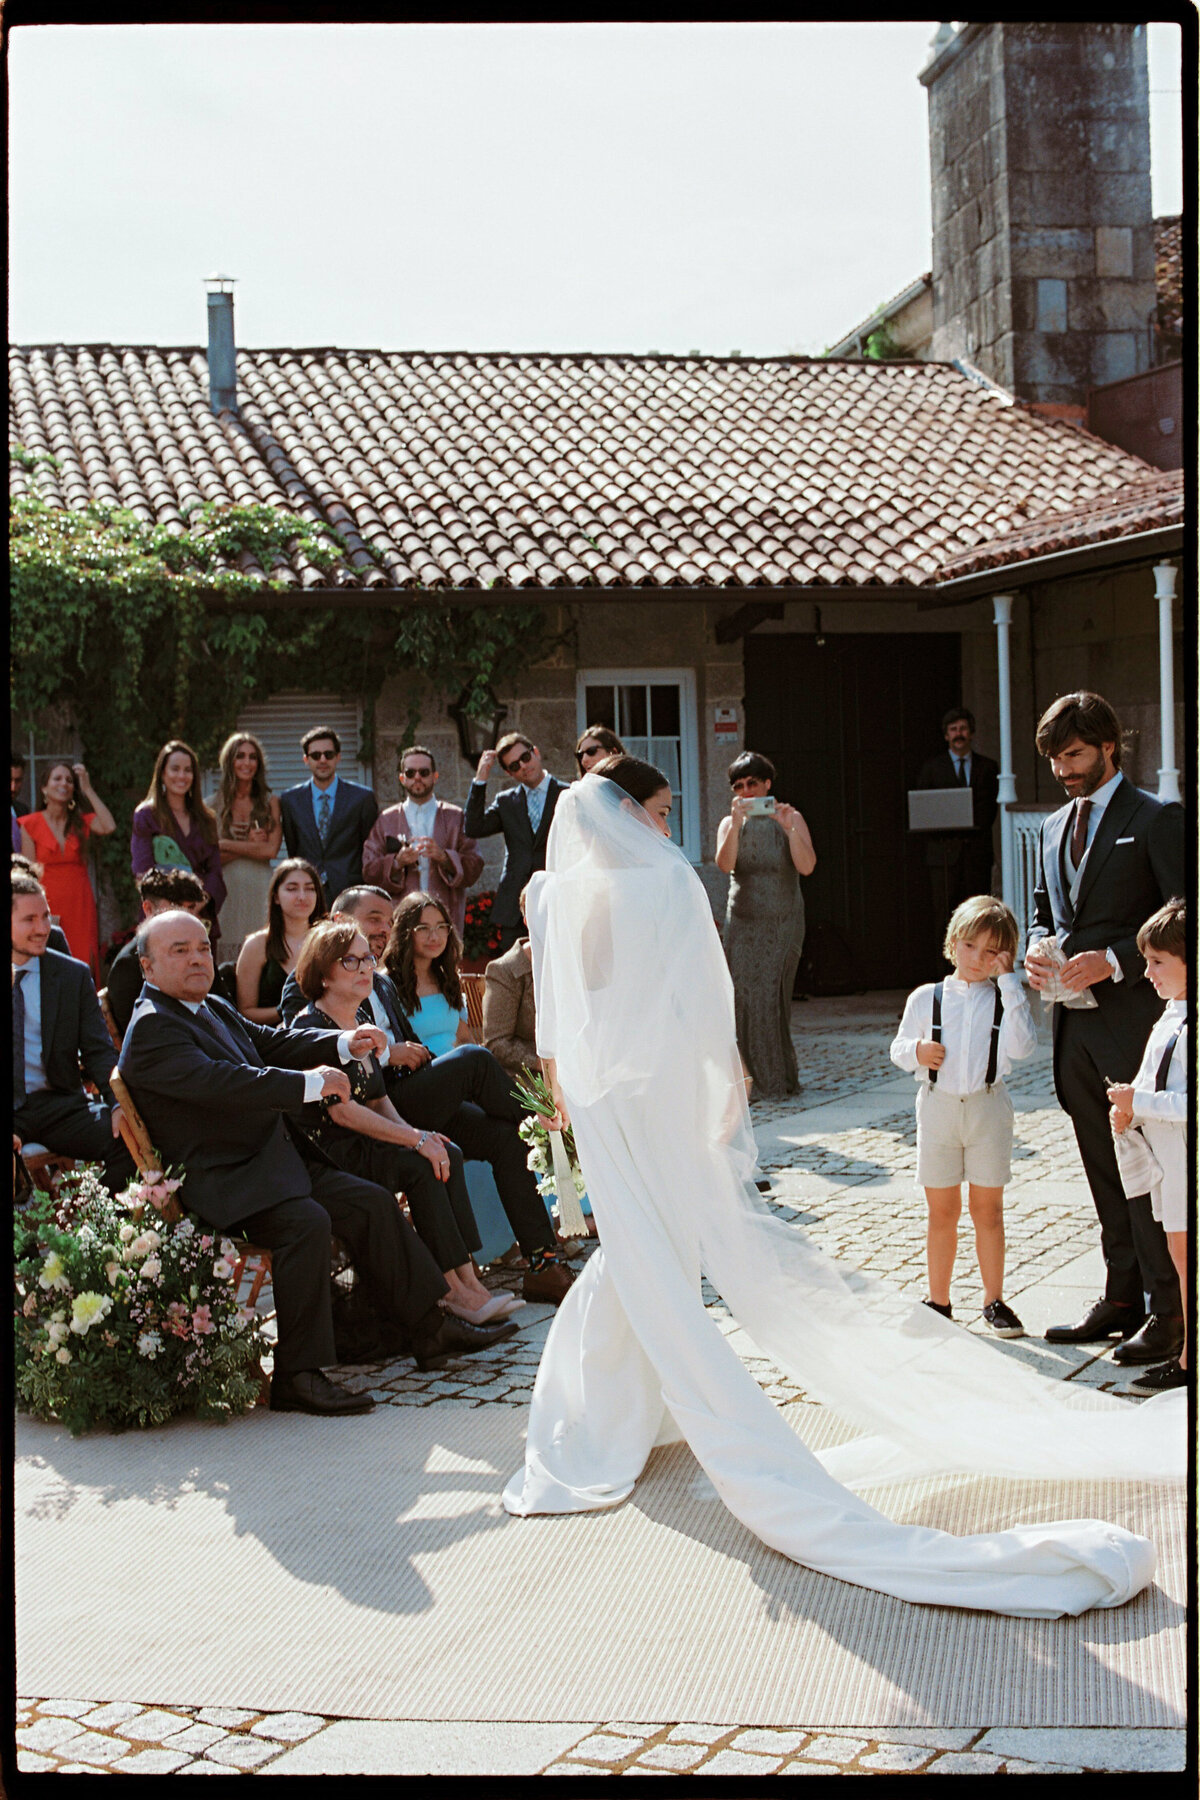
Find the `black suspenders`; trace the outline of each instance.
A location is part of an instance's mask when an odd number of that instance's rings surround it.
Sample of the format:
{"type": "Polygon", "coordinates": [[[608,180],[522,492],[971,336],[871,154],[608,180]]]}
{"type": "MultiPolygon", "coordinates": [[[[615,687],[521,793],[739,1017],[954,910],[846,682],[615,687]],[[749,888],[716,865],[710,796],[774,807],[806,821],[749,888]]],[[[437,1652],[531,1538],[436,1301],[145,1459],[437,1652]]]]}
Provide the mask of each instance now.
{"type": "MultiPolygon", "coordinates": [[[[1003,1011],[1002,995],[997,985],[995,992],[994,1014],[990,1035],[988,1061],[985,1079],[986,1087],[990,1090],[995,1081],[998,1064],[998,1050],[1003,1011]]],[[[942,1007],[944,983],[940,981],[934,985],[932,1008],[932,1042],[942,1044],[942,1007]]],[[[1176,1040],[1173,1038],[1160,1072],[1161,1085],[1165,1085],[1165,1075],[1176,1040]]],[[[937,1069],[929,1068],[929,1085],[936,1085],[937,1069]]]]}
{"type": "Polygon", "coordinates": [[[1162,1092],[1166,1090],[1170,1067],[1174,1052],[1183,1028],[1182,1025],[1170,1039],[1165,1048],[1157,1071],[1155,1083],[1155,1091],[1162,1092]]]}

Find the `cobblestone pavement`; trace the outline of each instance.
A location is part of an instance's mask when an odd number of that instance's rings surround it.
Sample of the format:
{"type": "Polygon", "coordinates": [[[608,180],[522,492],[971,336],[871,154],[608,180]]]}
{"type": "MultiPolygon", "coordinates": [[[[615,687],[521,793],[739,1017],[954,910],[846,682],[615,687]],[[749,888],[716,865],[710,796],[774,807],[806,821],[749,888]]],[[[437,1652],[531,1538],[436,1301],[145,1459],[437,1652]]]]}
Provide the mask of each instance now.
{"type": "MultiPolygon", "coordinates": [[[[212,1774],[265,1771],[283,1773],[809,1774],[858,1773],[926,1774],[1164,1772],[1185,1767],[1184,1730],[1001,1728],[846,1728],[798,1724],[788,1729],[719,1724],[599,1722],[564,1725],[338,1720],[306,1714],[29,1698],[17,1701],[18,1768],[29,1771],[212,1774]]],[[[764,1174],[773,1180],[768,1202],[785,1218],[798,1220],[827,1251],[918,1295],[925,1293],[924,1204],[914,1186],[915,1126],[913,1080],[895,1069],[887,1054],[905,996],[877,993],[796,1005],[794,1027],[802,1092],[793,1100],[756,1102],[751,1109],[764,1174]]],[[[1008,1296],[1014,1298],[1095,1250],[1097,1231],[1072,1134],[1054,1099],[1045,1031],[1037,1053],[1008,1082],[1018,1112],[1014,1174],[1006,1205],[1008,1296]]],[[[553,1311],[531,1304],[516,1315],[523,1329],[493,1349],[422,1376],[408,1360],[343,1369],[345,1384],[392,1406],[527,1404],[553,1311]]],[[[1129,1379],[1093,1347],[1067,1347],[1050,1357],[1031,1312],[1028,1338],[1004,1347],[1050,1372],[1120,1392],[1129,1379]]],[[[968,1225],[961,1241],[952,1302],[968,1329],[984,1332],[968,1225]]],[[[738,1347],[771,1398],[785,1403],[805,1397],[795,1382],[750,1347],[738,1347]]],[[[495,1266],[484,1275],[489,1285],[520,1289],[520,1268],[495,1266]]],[[[736,1328],[717,1295],[705,1295],[723,1331],[736,1328]]],[[[592,1248],[577,1245],[576,1268],[592,1248]]]]}

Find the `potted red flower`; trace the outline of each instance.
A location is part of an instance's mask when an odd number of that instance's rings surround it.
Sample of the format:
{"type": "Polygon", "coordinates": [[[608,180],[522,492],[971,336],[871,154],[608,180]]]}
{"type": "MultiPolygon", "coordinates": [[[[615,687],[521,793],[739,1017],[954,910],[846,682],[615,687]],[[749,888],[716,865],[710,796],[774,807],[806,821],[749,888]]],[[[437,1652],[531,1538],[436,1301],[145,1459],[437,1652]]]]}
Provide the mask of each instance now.
{"type": "Polygon", "coordinates": [[[491,921],[495,895],[493,890],[484,890],[469,896],[466,903],[463,934],[463,949],[461,967],[470,972],[481,972],[500,949],[501,939],[500,929],[491,921]]]}

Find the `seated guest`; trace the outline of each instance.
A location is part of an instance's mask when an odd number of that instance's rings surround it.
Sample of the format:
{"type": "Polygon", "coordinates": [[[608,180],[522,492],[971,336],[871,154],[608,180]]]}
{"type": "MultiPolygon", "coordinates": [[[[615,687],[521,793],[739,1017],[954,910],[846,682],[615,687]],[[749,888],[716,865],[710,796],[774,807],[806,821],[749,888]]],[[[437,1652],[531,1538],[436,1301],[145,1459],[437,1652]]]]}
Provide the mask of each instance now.
{"type": "Polygon", "coordinates": [[[282,1022],[280,1003],[286,980],[295,967],[296,958],[311,926],[328,914],[319,876],[314,866],[303,858],[286,858],[276,867],[267,890],[267,925],[246,938],[238,956],[236,970],[238,1009],[243,1017],[260,1024],[276,1025],[282,1022]]]}
{"type": "Polygon", "coordinates": [[[422,1368],[438,1367],[448,1355],[483,1348],[515,1330],[509,1322],[477,1327],[445,1314],[438,1305],[448,1288],[428,1250],[405,1220],[391,1192],[339,1170],[327,1156],[295,1137],[285,1117],[324,1095],[348,1100],[351,1085],[341,1065],[383,1044],[375,1027],[338,1032],[284,1031],[257,1025],[211,994],[214,961],[205,927],[188,913],[170,912],[143,921],[137,932],[145,985],[125,1038],[119,1066],[158,1150],[185,1178],[181,1197],[190,1210],[216,1229],[246,1236],[270,1249],[278,1329],[271,1408],[333,1415],[370,1410],[371,1401],[334,1385],[323,1371],[336,1360],[331,1321],[330,1238],[342,1239],[383,1330],[386,1349],[408,1347],[422,1368]]]}
{"type": "MultiPolygon", "coordinates": [[[[191,871],[180,868],[152,868],[139,877],[136,883],[141,901],[142,917],[147,918],[168,910],[182,910],[204,920],[208,902],[208,894],[199,878],[191,871]]],[[[142,988],[143,979],[135,935],[118,953],[110,965],[107,983],[107,994],[110,1010],[119,1033],[123,1036],[142,988]]]]}
{"type": "MultiPolygon", "coordinates": [[[[485,987],[483,1003],[483,1044],[505,1068],[516,1075],[524,1068],[539,1073],[542,1066],[535,1044],[535,1009],[530,944],[527,936],[521,936],[507,952],[489,962],[485,971],[485,987]]],[[[519,903],[523,922],[527,889],[522,890],[519,903]]]]}
{"type": "Polygon", "coordinates": [[[447,1133],[467,1157],[490,1162],[502,1205],[522,1253],[531,1265],[522,1285],[524,1298],[559,1304],[573,1279],[559,1259],[553,1227],[527,1162],[528,1150],[517,1129],[525,1113],[513,1095],[511,1078],[490,1052],[475,1043],[457,1041],[465,1017],[458,974],[459,941],[442,908],[426,894],[414,893],[400,902],[384,952],[384,967],[396,991],[407,1036],[417,1036],[433,1054],[429,1064],[413,1069],[395,1046],[388,1054],[396,1087],[390,1088],[398,1109],[409,1122],[447,1133]]]}
{"type": "MultiPolygon", "coordinates": [[[[12,872],[28,875],[41,885],[43,880],[43,865],[28,858],[18,851],[13,851],[11,859],[12,872]]],[[[48,948],[66,956],[71,956],[70,947],[60,925],[51,923],[48,944],[48,948]]]]}
{"type": "MultiPolygon", "coordinates": [[[[444,1308],[477,1324],[514,1309],[509,1295],[492,1296],[477,1277],[470,1255],[481,1246],[464,1179],[462,1151],[440,1133],[407,1125],[387,1096],[382,1069],[373,1055],[350,1066],[350,1100],[324,1099],[305,1106],[300,1128],[341,1168],[405,1195],[416,1231],[431,1250],[450,1288],[444,1308]]],[[[363,1009],[371,989],[375,959],[355,921],[335,917],[313,927],[300,953],[295,972],[297,985],[310,1003],[294,1018],[293,1027],[353,1031],[368,1015],[363,1009]]]]}
{"type": "Polygon", "coordinates": [[[134,1174],[134,1164],[120,1136],[120,1114],[109,1083],[117,1059],[86,964],[48,948],[51,915],[44,890],[31,875],[12,874],[13,1062],[13,1131],[23,1143],[37,1143],[64,1156],[103,1164],[105,1185],[116,1194],[134,1174]],[[89,1102],[80,1078],[80,1063],[102,1098],[98,1103],[89,1102]]]}

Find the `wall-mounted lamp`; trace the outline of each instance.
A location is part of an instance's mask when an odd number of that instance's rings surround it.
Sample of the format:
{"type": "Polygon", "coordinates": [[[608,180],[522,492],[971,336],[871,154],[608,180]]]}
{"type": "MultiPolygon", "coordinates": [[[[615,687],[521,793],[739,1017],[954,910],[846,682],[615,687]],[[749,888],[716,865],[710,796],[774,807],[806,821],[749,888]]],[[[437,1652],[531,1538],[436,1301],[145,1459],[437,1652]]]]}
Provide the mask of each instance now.
{"type": "Polygon", "coordinates": [[[464,760],[473,766],[477,764],[484,751],[495,746],[508,710],[499,703],[489,684],[484,691],[485,710],[481,713],[467,710],[472,691],[472,683],[463,688],[455,702],[448,706],[447,712],[454,719],[458,731],[460,750],[464,760]]]}

